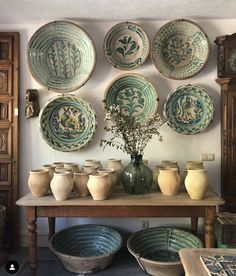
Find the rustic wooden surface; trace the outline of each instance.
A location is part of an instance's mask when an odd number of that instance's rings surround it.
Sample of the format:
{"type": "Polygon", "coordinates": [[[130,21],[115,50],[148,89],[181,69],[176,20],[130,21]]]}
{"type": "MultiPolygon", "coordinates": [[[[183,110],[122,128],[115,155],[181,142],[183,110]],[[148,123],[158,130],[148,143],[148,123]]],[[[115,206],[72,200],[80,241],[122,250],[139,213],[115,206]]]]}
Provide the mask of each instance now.
{"type": "Polygon", "coordinates": [[[185,276],[209,276],[209,275],[206,270],[200,259],[201,254],[202,255],[236,255],[236,249],[229,249],[211,248],[205,249],[207,248],[200,248],[202,249],[196,248],[184,248],[179,251],[180,258],[184,268],[185,272],[185,276]]]}

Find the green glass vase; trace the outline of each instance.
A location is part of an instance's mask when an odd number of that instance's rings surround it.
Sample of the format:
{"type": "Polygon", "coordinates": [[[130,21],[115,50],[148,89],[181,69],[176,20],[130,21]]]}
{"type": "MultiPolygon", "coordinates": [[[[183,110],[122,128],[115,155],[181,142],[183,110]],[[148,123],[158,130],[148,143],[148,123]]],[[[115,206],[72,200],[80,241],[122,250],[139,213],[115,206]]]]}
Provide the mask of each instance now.
{"type": "Polygon", "coordinates": [[[121,176],[124,189],[127,193],[136,194],[144,194],[150,192],[152,186],[153,180],[153,174],[151,169],[142,162],[142,155],[131,155],[131,162],[124,168],[122,173],[121,176]]]}

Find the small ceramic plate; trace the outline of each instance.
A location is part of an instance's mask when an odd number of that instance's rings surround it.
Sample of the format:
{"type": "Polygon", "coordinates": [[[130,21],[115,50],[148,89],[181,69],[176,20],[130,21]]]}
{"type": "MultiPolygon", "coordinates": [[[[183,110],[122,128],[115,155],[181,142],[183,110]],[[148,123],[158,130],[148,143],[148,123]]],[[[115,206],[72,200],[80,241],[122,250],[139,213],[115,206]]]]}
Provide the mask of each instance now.
{"type": "Polygon", "coordinates": [[[137,74],[123,74],[114,79],[110,85],[107,88],[105,92],[105,97],[104,101],[106,106],[111,106],[113,105],[120,106],[121,110],[133,116],[141,123],[145,123],[157,110],[157,93],[154,87],[150,81],[145,77],[141,75],[137,74]]]}
{"type": "Polygon", "coordinates": [[[196,134],[205,130],[213,119],[214,109],[214,105],[212,100],[206,90],[196,85],[192,85],[188,84],[190,85],[180,86],[175,90],[168,94],[167,98],[164,104],[164,116],[169,126],[173,128],[176,131],[188,135],[192,134],[196,134]]]}
{"type": "Polygon", "coordinates": [[[86,102],[80,98],[70,95],[72,96],[67,96],[57,97],[49,101],[41,111],[40,114],[40,127],[42,135],[47,144],[53,148],[60,151],[68,152],[77,150],[83,148],[91,140],[94,133],[96,129],[96,116],[94,111],[90,104],[86,102]]]}
{"type": "Polygon", "coordinates": [[[192,77],[200,72],[206,64],[208,60],[210,52],[210,43],[206,34],[202,28],[192,21],[184,19],[180,19],[171,21],[160,28],[153,40],[152,44],[151,55],[152,60],[158,71],[167,77],[173,79],[186,79],[192,77]]]}
{"type": "Polygon", "coordinates": [[[104,52],[106,57],[111,64],[115,67],[122,70],[131,70],[138,67],[143,64],[149,55],[150,45],[149,39],[147,35],[141,27],[137,24],[130,22],[123,22],[114,26],[110,29],[106,35],[104,42],[104,52]]]}
{"type": "Polygon", "coordinates": [[[38,83],[52,91],[65,93],[73,91],[79,88],[85,84],[91,76],[95,66],[96,56],[95,50],[93,42],[87,33],[77,25],[73,23],[65,21],[54,21],[43,26],[35,32],[28,43],[27,54],[27,62],[31,73],[38,83]]]}

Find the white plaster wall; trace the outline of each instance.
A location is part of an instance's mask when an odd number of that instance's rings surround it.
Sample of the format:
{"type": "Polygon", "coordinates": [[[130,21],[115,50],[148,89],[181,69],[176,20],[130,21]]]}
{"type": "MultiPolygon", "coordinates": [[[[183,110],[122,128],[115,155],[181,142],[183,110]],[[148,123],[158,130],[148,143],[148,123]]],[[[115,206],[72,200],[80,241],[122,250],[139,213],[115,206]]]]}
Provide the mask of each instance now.
{"type": "MultiPolygon", "coordinates": [[[[19,183],[20,197],[29,191],[27,181],[30,169],[40,168],[44,164],[56,161],[77,162],[82,165],[85,159],[95,158],[100,159],[104,166],[108,158],[121,158],[125,165],[129,160],[129,156],[119,151],[109,148],[104,151],[99,146],[100,139],[104,136],[104,114],[102,102],[107,85],[117,76],[124,73],[110,65],[103,54],[103,40],[107,32],[116,22],[81,22],[74,20],[90,34],[96,46],[97,56],[97,62],[95,70],[91,78],[86,85],[73,93],[92,104],[97,114],[98,128],[91,143],[85,148],[79,151],[64,153],[53,149],[46,144],[40,134],[38,118],[24,119],[24,94],[27,88],[39,89],[40,96],[40,107],[44,106],[48,100],[54,97],[57,93],[49,92],[38,84],[31,76],[26,63],[26,52],[27,44],[31,36],[41,25],[28,24],[16,25],[0,25],[0,31],[18,31],[20,35],[21,60],[20,65],[20,116],[19,183]]],[[[161,144],[155,138],[147,145],[144,158],[149,160],[151,167],[165,159],[178,160],[182,171],[186,160],[199,160],[202,153],[215,153],[215,162],[204,162],[208,172],[211,186],[215,191],[220,192],[220,167],[221,163],[220,142],[220,87],[215,83],[216,73],[216,47],[214,40],[216,36],[234,33],[236,29],[236,20],[210,20],[196,21],[208,34],[212,49],[207,66],[196,76],[187,80],[171,80],[159,74],[149,58],[144,65],[132,71],[147,76],[153,83],[160,99],[159,112],[162,113],[163,102],[169,92],[181,85],[190,83],[199,85],[207,89],[215,103],[215,112],[214,121],[205,133],[190,136],[186,136],[173,131],[170,127],[164,126],[160,129],[164,140],[161,144]]],[[[123,230],[131,232],[139,230],[143,219],[80,219],[80,222],[87,222],[113,225],[123,230]]],[[[151,41],[159,28],[166,22],[162,21],[136,21],[147,33],[151,41]]],[[[189,219],[149,219],[150,226],[165,225],[189,225],[189,219]]],[[[20,231],[22,244],[25,244],[24,236],[27,230],[24,210],[20,207],[20,231]]],[[[79,219],[57,219],[57,230],[77,223],[79,219]]],[[[38,223],[38,234],[43,236],[47,235],[47,219],[39,218],[38,223]]],[[[45,244],[45,240],[39,239],[39,246],[45,244]]]]}

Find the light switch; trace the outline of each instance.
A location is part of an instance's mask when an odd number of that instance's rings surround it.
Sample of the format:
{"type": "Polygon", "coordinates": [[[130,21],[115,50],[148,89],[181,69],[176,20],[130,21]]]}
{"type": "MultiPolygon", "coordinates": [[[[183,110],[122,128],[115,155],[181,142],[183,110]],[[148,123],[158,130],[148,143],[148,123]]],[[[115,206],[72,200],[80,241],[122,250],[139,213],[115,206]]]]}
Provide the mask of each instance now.
{"type": "Polygon", "coordinates": [[[215,159],[215,155],[213,154],[208,154],[207,157],[207,161],[214,161],[215,159]]]}
{"type": "Polygon", "coordinates": [[[207,161],[207,154],[201,154],[201,161],[207,161]]]}

